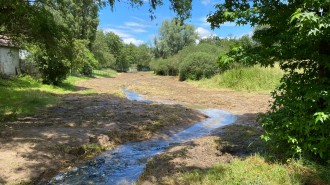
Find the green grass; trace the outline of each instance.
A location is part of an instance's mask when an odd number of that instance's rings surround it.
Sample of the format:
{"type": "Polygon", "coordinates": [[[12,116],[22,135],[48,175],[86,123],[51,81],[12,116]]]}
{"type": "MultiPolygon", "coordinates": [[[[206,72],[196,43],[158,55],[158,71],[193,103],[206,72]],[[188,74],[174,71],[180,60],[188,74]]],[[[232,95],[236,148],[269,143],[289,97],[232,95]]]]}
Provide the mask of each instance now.
{"type": "Polygon", "coordinates": [[[97,92],[95,91],[93,91],[89,89],[86,90],[81,92],[83,93],[81,94],[97,94],[97,92]]]}
{"type": "Polygon", "coordinates": [[[117,75],[116,71],[111,69],[105,68],[104,69],[98,70],[93,70],[93,74],[97,77],[113,77],[117,75]]]}
{"type": "Polygon", "coordinates": [[[231,69],[227,71],[220,75],[216,75],[209,79],[202,79],[197,82],[199,87],[222,88],[228,88],[236,90],[258,91],[269,90],[273,90],[280,85],[280,80],[283,76],[286,73],[280,69],[278,65],[273,68],[267,67],[269,68],[262,67],[257,65],[252,67],[239,67],[235,69],[231,69]]]}
{"type": "MultiPolygon", "coordinates": [[[[218,164],[211,168],[206,170],[196,170],[189,172],[181,174],[179,180],[180,184],[203,184],[207,185],[212,184],[216,185],[225,184],[301,184],[309,180],[311,174],[310,171],[315,171],[315,169],[309,169],[303,165],[301,161],[293,161],[288,164],[284,164],[267,162],[264,158],[259,155],[255,155],[247,158],[246,160],[242,160],[237,158],[233,160],[231,164],[218,164]]],[[[170,182],[170,179],[164,179],[165,181],[170,182]]]]}
{"type": "MultiPolygon", "coordinates": [[[[75,92],[77,89],[76,82],[83,80],[87,80],[101,76],[97,75],[92,77],[83,77],[85,76],[78,77],[74,76],[70,76],[59,86],[48,85],[42,84],[40,80],[34,79],[28,76],[17,76],[6,79],[0,78],[0,130],[3,128],[1,122],[9,121],[13,121],[20,117],[30,115],[35,113],[39,108],[51,106],[60,101],[60,97],[64,94],[75,92]]],[[[90,90],[87,90],[82,93],[89,94],[98,93],[90,90]]],[[[115,77],[115,72],[109,70],[109,74],[115,77]]]]}

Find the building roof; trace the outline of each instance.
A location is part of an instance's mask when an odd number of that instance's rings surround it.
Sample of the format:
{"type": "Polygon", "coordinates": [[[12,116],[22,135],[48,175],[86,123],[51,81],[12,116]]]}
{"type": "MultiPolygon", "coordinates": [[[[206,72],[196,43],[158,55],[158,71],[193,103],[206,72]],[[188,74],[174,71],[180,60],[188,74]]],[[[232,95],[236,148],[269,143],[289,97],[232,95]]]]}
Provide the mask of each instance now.
{"type": "Polygon", "coordinates": [[[7,37],[3,35],[0,35],[0,47],[14,47],[14,45],[12,41],[12,40],[7,37]]]}

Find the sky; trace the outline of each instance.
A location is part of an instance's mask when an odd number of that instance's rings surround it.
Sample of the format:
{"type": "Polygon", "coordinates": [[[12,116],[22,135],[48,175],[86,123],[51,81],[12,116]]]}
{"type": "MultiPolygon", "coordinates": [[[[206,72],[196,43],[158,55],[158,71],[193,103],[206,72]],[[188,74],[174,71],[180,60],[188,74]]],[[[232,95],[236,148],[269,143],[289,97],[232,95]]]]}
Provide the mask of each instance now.
{"type": "MultiPolygon", "coordinates": [[[[152,20],[150,19],[149,6],[148,0],[143,0],[147,2],[141,7],[139,9],[130,7],[130,5],[124,2],[115,2],[114,11],[111,11],[110,7],[106,7],[99,11],[99,17],[100,21],[99,28],[107,32],[111,31],[120,36],[126,44],[132,43],[137,46],[148,42],[148,40],[152,40],[157,33],[162,21],[173,18],[176,14],[176,13],[169,9],[170,5],[168,1],[164,1],[164,5],[155,10],[156,19],[152,20]]],[[[191,18],[185,21],[185,23],[193,24],[196,28],[195,30],[201,38],[212,35],[216,35],[220,37],[226,37],[230,34],[237,37],[240,37],[246,34],[252,34],[252,29],[250,25],[240,26],[236,26],[235,23],[226,23],[218,29],[211,30],[210,24],[206,22],[206,16],[210,13],[215,11],[216,0],[194,0],[192,5],[191,18]]]]}

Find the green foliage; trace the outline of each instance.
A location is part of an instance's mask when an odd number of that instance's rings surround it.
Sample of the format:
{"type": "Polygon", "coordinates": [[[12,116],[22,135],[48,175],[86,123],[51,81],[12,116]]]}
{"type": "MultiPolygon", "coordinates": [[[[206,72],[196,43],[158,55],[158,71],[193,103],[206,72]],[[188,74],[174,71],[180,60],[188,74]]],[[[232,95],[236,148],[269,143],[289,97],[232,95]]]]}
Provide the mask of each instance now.
{"type": "Polygon", "coordinates": [[[103,30],[98,30],[96,34],[96,38],[92,46],[91,51],[94,55],[94,58],[98,61],[100,66],[103,67],[108,67],[115,68],[116,60],[116,59],[112,53],[111,55],[110,49],[109,49],[105,39],[105,34],[103,30]]]}
{"type": "Polygon", "coordinates": [[[126,51],[127,59],[129,64],[136,64],[137,62],[137,57],[138,53],[137,48],[134,44],[130,43],[130,44],[123,46],[126,48],[125,53],[126,51]]]}
{"type": "MultiPolygon", "coordinates": [[[[223,48],[207,43],[203,43],[197,45],[193,43],[185,47],[181,50],[176,55],[166,58],[168,59],[164,59],[152,60],[150,63],[150,67],[154,70],[156,74],[161,75],[177,75],[179,74],[179,70],[180,64],[184,61],[186,57],[194,53],[200,52],[201,53],[206,53],[210,55],[216,56],[217,54],[222,53],[224,52],[223,48]]],[[[218,67],[214,64],[216,63],[216,58],[212,58],[212,61],[208,62],[213,65],[216,69],[218,67]]],[[[192,66],[193,68],[197,66],[192,66]]]]}
{"type": "Polygon", "coordinates": [[[192,43],[195,43],[195,40],[198,39],[198,35],[195,31],[195,29],[194,25],[185,23],[178,19],[179,18],[173,17],[170,22],[166,20],[162,22],[162,26],[159,29],[158,33],[159,37],[155,39],[155,55],[157,55],[163,58],[166,58],[175,54],[184,47],[187,46],[192,43]]]}
{"type": "Polygon", "coordinates": [[[152,58],[151,50],[150,49],[147,44],[141,44],[141,45],[137,47],[137,55],[136,62],[138,66],[138,70],[141,70],[143,68],[149,68],[149,63],[151,62],[152,58]]]}
{"type": "Polygon", "coordinates": [[[88,49],[91,49],[93,43],[96,37],[96,31],[99,24],[98,14],[99,8],[95,1],[96,0],[66,0],[63,5],[60,5],[61,10],[65,12],[66,17],[61,21],[69,28],[73,38],[81,40],[85,40],[89,42],[86,45],[88,49]]]}
{"type": "Polygon", "coordinates": [[[225,52],[226,54],[230,49],[230,48],[236,45],[252,46],[255,45],[255,44],[252,39],[248,34],[244,35],[243,36],[239,38],[233,37],[232,36],[230,33],[227,38],[221,38],[217,36],[210,36],[199,40],[199,44],[207,43],[210,44],[215,45],[222,48],[225,52]]]}
{"type": "Polygon", "coordinates": [[[116,59],[118,58],[120,54],[123,47],[123,43],[122,43],[123,41],[119,36],[112,32],[107,32],[105,35],[105,41],[109,49],[110,53],[114,55],[116,59]]]}
{"type": "Polygon", "coordinates": [[[217,64],[222,72],[223,72],[236,66],[238,63],[245,66],[251,66],[255,63],[253,63],[253,59],[251,59],[249,54],[246,52],[249,45],[245,45],[237,44],[231,47],[229,52],[225,54],[219,55],[218,59],[217,60],[217,64]]]}
{"type": "Polygon", "coordinates": [[[202,78],[209,78],[213,76],[216,72],[219,72],[218,68],[219,67],[215,65],[215,63],[217,56],[213,54],[214,55],[207,53],[200,52],[196,52],[191,54],[186,57],[180,65],[179,69],[180,73],[180,80],[183,81],[187,79],[198,80],[202,78]]]}
{"type": "Polygon", "coordinates": [[[53,53],[59,57],[57,58],[62,58],[62,60],[58,60],[54,57],[48,57],[48,55],[44,49],[42,52],[41,48],[38,53],[34,57],[34,61],[37,65],[42,76],[43,82],[43,83],[48,84],[58,85],[64,80],[65,80],[70,69],[70,63],[67,59],[63,59],[63,57],[58,55],[60,54],[56,52],[53,53]]]}
{"type": "Polygon", "coordinates": [[[93,71],[93,69],[90,63],[87,63],[87,65],[86,63],[82,69],[83,74],[87,76],[91,76],[93,71]]]}
{"type": "Polygon", "coordinates": [[[328,92],[330,88],[330,41],[329,37],[330,31],[330,14],[329,9],[330,5],[330,1],[313,1],[309,0],[295,1],[265,1],[267,0],[249,2],[245,0],[241,1],[227,1],[223,4],[216,5],[217,11],[209,15],[207,21],[211,23],[212,28],[219,27],[223,23],[228,21],[235,22],[239,25],[250,24],[253,26],[260,26],[254,31],[253,40],[258,44],[254,47],[247,47],[239,48],[238,52],[230,54],[224,57],[220,57],[220,60],[237,61],[237,58],[251,64],[257,62],[265,66],[273,66],[275,62],[279,62],[281,69],[287,72],[281,80],[281,84],[272,94],[274,101],[267,114],[261,114],[262,124],[266,131],[263,137],[264,140],[272,144],[275,148],[279,148],[287,151],[290,155],[306,152],[312,153],[330,162],[330,121],[327,117],[330,112],[330,98],[328,92]],[[303,70],[298,74],[297,70],[303,70]]]}
{"type": "Polygon", "coordinates": [[[116,60],[116,70],[120,72],[126,72],[129,68],[130,64],[129,63],[128,55],[127,55],[129,48],[125,47],[120,51],[120,53],[117,59],[116,60]]]}
{"type": "Polygon", "coordinates": [[[49,51],[44,48],[35,46],[30,47],[30,51],[32,55],[28,57],[29,61],[33,63],[37,64],[38,68],[42,75],[43,83],[47,84],[60,85],[64,79],[65,80],[71,69],[72,70],[82,69],[85,65],[89,64],[91,67],[96,68],[98,64],[98,61],[94,59],[93,53],[90,52],[86,47],[86,41],[74,39],[73,38],[72,42],[65,42],[64,40],[61,46],[63,49],[67,48],[68,50],[63,57],[63,53],[59,51],[49,51]],[[53,57],[49,57],[50,54],[53,57]]]}
{"type": "Polygon", "coordinates": [[[214,88],[230,88],[236,90],[258,91],[262,91],[264,90],[268,91],[280,86],[280,80],[283,76],[285,74],[283,70],[280,69],[278,65],[275,65],[274,68],[268,67],[269,68],[262,67],[259,65],[252,66],[250,67],[246,67],[241,64],[236,64],[235,66],[223,73],[218,75],[214,75],[211,79],[203,79],[198,82],[199,86],[202,86],[214,88]]]}

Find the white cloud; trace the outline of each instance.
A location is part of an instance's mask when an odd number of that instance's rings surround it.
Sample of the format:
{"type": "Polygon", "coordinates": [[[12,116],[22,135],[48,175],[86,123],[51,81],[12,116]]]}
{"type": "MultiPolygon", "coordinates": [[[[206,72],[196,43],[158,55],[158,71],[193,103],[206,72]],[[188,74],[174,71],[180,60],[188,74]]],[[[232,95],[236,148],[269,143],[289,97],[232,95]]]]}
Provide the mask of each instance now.
{"type": "MultiPolygon", "coordinates": [[[[132,18],[142,21],[146,21],[142,19],[137,17],[131,16],[132,18]]],[[[146,0],[144,0],[144,1],[145,1],[146,0]]],[[[148,0],[147,1],[148,3],[148,0]]]]}
{"type": "Polygon", "coordinates": [[[131,32],[136,33],[148,32],[146,30],[139,28],[133,28],[129,31],[131,32]]]}
{"type": "Polygon", "coordinates": [[[199,27],[195,29],[195,32],[197,32],[201,38],[205,38],[209,36],[216,36],[216,34],[214,34],[209,30],[205,29],[201,27],[199,27]]]}
{"type": "Polygon", "coordinates": [[[127,26],[134,27],[143,27],[143,28],[147,27],[151,27],[151,25],[147,25],[134,22],[127,22],[123,23],[127,26]]]}
{"type": "Polygon", "coordinates": [[[237,39],[238,37],[238,39],[245,35],[249,35],[249,37],[252,37],[253,35],[253,31],[251,31],[247,33],[242,33],[236,36],[237,39]]]}
{"type": "Polygon", "coordinates": [[[115,27],[125,29],[130,29],[130,27],[128,26],[124,26],[120,25],[115,27]]]}
{"type": "Polygon", "coordinates": [[[131,43],[137,46],[143,43],[145,41],[141,40],[137,40],[134,38],[126,38],[128,39],[124,39],[123,42],[126,44],[130,44],[131,43]]]}
{"type": "Polygon", "coordinates": [[[125,32],[127,31],[115,29],[107,28],[108,29],[103,30],[107,32],[112,32],[116,34],[120,37],[125,37],[123,38],[132,37],[132,35],[128,33],[125,32]]]}
{"type": "Polygon", "coordinates": [[[202,0],[202,4],[206,5],[205,6],[211,3],[211,0],[202,0]]]}

